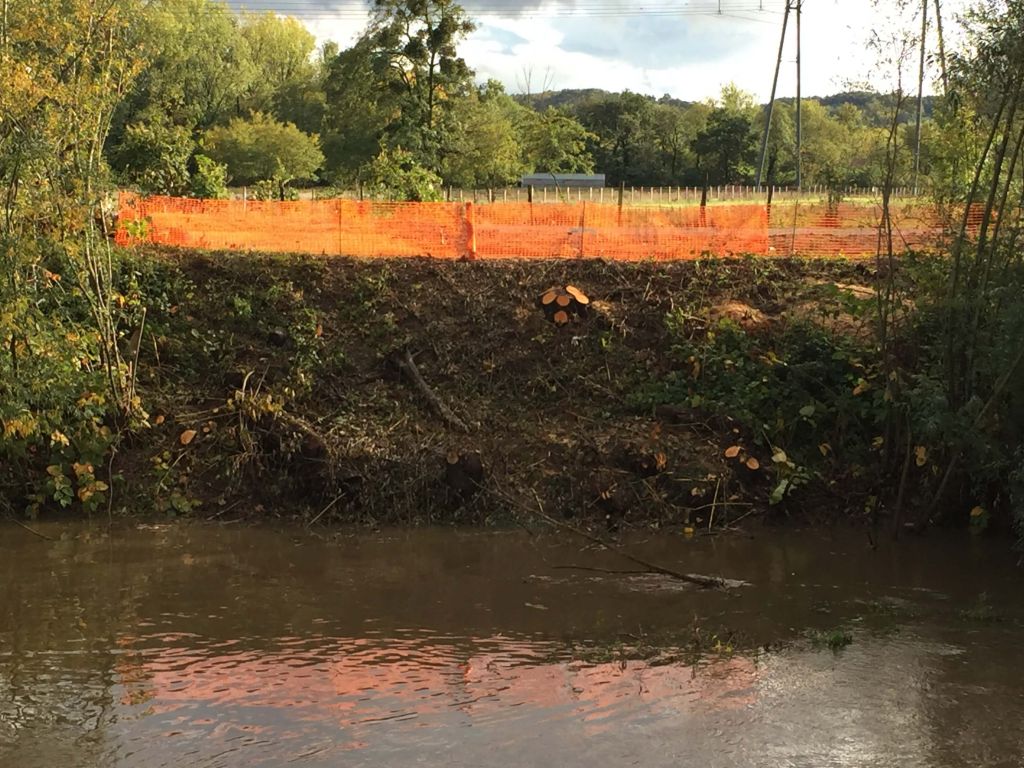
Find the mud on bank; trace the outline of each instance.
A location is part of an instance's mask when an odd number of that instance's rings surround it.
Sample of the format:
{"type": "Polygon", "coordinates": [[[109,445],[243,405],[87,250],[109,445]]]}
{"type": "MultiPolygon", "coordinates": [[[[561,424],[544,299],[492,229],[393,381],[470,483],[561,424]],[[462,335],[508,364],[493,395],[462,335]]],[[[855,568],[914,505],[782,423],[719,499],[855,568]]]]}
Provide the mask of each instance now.
{"type": "MultiPolygon", "coordinates": [[[[115,506],[132,506],[150,498],[155,511],[211,517],[293,513],[311,519],[368,523],[526,523],[539,508],[551,516],[602,521],[610,527],[722,525],[763,510],[780,477],[773,446],[723,408],[707,409],[687,394],[701,375],[698,361],[686,356],[680,338],[725,327],[759,338],[765,351],[796,316],[829,325],[826,333],[858,334],[858,320],[841,312],[847,286],[872,281],[866,265],[835,262],[749,260],[627,265],[589,261],[473,263],[425,260],[330,260],[162,250],[129,257],[127,299],[147,306],[147,334],[141,349],[140,382],[151,426],[130,439],[118,452],[117,469],[124,482],[115,506]],[[536,303],[547,288],[572,284],[593,300],[587,312],[562,328],[554,325],[536,303]],[[423,381],[418,387],[405,364],[407,351],[423,381]]],[[[771,508],[771,515],[815,514],[824,493],[833,512],[842,498],[823,477],[771,508]]]]}

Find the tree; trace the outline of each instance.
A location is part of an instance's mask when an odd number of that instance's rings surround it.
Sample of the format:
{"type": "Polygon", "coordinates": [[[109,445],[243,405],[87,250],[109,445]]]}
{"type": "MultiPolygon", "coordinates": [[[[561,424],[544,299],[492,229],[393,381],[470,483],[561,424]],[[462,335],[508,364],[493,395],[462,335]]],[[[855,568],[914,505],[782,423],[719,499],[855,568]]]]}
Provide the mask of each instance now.
{"type": "Polygon", "coordinates": [[[0,475],[0,488],[28,490],[35,505],[49,499],[68,507],[76,498],[93,510],[107,487],[96,479],[92,466],[103,462],[119,428],[145,418],[121,352],[123,309],[114,302],[114,255],[101,224],[109,180],[102,153],[114,111],[143,65],[137,45],[142,8],[133,0],[4,0],[0,18],[0,351],[0,475]],[[60,285],[60,300],[51,288],[60,285]]]}
{"type": "Polygon", "coordinates": [[[378,153],[389,127],[399,110],[396,95],[379,87],[373,64],[373,41],[365,36],[352,47],[338,54],[328,61],[325,83],[326,111],[323,122],[324,132],[325,171],[328,178],[335,183],[351,183],[359,180],[361,171],[378,153]]]}
{"type": "Polygon", "coordinates": [[[306,111],[310,102],[322,101],[318,69],[312,58],[317,41],[301,21],[292,17],[282,17],[270,12],[259,14],[249,14],[242,17],[240,32],[247,44],[254,75],[240,101],[240,113],[259,112],[272,114],[279,119],[295,121],[298,116],[310,130],[317,131],[320,125],[310,125],[309,115],[298,114],[306,111]]]}
{"type": "Polygon", "coordinates": [[[211,158],[224,164],[235,182],[246,184],[269,180],[276,183],[281,200],[285,199],[287,185],[293,181],[313,179],[324,160],[317,135],[311,136],[300,131],[291,123],[281,123],[259,112],[247,120],[235,118],[226,126],[213,128],[206,133],[203,145],[206,152],[211,158]]]}
{"type": "Polygon", "coordinates": [[[457,138],[442,165],[442,175],[447,184],[465,187],[491,187],[507,185],[518,180],[527,169],[523,146],[517,124],[528,111],[508,96],[499,82],[492,80],[468,97],[458,100],[453,104],[449,127],[457,138]]]}
{"type": "Polygon", "coordinates": [[[735,114],[719,106],[713,110],[709,116],[707,126],[697,134],[691,145],[693,151],[697,156],[706,184],[722,184],[735,182],[749,175],[755,150],[754,139],[749,119],[741,114],[735,114]]]}
{"type": "Polygon", "coordinates": [[[658,174],[658,138],[654,123],[656,103],[649,97],[627,91],[589,101],[575,111],[579,119],[591,134],[589,144],[598,167],[607,174],[613,183],[623,182],[629,184],[651,183],[654,176],[658,174]]]}
{"type": "Polygon", "coordinates": [[[659,104],[654,115],[654,126],[656,137],[656,144],[660,151],[660,171],[658,181],[673,185],[696,181],[693,171],[697,164],[697,159],[692,149],[692,143],[698,133],[705,128],[710,110],[705,104],[694,104],[684,108],[669,104],[659,104]]]}
{"type": "Polygon", "coordinates": [[[530,113],[525,120],[523,131],[527,162],[532,171],[550,173],[593,173],[594,161],[588,149],[588,142],[598,138],[590,133],[575,119],[553,108],[548,108],[544,113],[530,113]]]}
{"type": "Polygon", "coordinates": [[[450,0],[374,0],[371,22],[365,37],[377,85],[396,97],[397,110],[392,112],[387,131],[390,145],[407,147],[427,168],[439,168],[450,146],[446,133],[446,125],[453,101],[469,93],[473,73],[457,51],[457,44],[474,29],[474,25],[460,5],[450,0]]]}
{"type": "Polygon", "coordinates": [[[256,76],[247,40],[240,32],[236,17],[227,5],[207,0],[162,0],[148,6],[143,18],[143,41],[148,63],[120,114],[122,126],[160,114],[171,123],[202,131],[237,114],[239,100],[248,92],[256,76]]]}

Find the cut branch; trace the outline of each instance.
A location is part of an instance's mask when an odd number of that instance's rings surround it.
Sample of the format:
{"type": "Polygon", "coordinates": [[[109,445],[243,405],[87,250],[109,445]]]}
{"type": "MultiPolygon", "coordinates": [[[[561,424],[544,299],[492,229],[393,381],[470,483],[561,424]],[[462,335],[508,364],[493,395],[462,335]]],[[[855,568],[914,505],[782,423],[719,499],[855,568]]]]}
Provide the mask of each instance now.
{"type": "Polygon", "coordinates": [[[548,515],[543,509],[538,498],[536,508],[527,511],[554,527],[572,533],[597,545],[636,565],[640,566],[645,570],[629,572],[633,574],[644,573],[661,575],[705,588],[726,589],[747,586],[746,582],[721,577],[690,573],[685,573],[658,565],[639,557],[616,545],[594,534],[548,515]]]}
{"type": "Polygon", "coordinates": [[[406,349],[403,353],[395,356],[396,363],[401,370],[429,404],[435,413],[450,426],[464,432],[469,432],[468,427],[436,393],[428,385],[417,367],[410,351],[406,349]]]}

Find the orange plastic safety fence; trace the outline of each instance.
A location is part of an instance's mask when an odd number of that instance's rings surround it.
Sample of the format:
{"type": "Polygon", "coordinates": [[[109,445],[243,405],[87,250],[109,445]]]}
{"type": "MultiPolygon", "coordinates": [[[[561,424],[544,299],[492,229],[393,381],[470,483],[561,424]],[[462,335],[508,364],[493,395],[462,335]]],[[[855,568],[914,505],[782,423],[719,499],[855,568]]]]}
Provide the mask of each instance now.
{"type": "MultiPolygon", "coordinates": [[[[425,256],[440,258],[599,258],[613,260],[682,260],[708,256],[724,257],[748,254],[757,256],[868,257],[878,253],[882,211],[878,205],[784,203],[770,208],[757,204],[631,208],[585,202],[552,204],[389,203],[340,200],[285,202],[186,199],[161,197],[141,198],[124,193],[121,197],[117,241],[123,244],[145,242],[202,249],[283,252],[362,257],[425,256]]],[[[891,209],[895,246],[927,251],[936,249],[954,224],[955,211],[944,215],[931,205],[896,205],[891,209]]]]}

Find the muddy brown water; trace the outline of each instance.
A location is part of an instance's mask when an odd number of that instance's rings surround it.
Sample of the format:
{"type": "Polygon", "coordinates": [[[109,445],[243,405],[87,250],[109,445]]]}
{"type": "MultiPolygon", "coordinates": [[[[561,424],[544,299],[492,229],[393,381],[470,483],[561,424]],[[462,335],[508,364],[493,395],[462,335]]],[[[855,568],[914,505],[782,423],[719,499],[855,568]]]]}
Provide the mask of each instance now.
{"type": "Polygon", "coordinates": [[[955,535],[927,537],[871,551],[862,533],[782,532],[689,540],[670,534],[629,542],[632,549],[660,562],[749,580],[750,586],[729,594],[692,589],[665,580],[558,568],[567,565],[622,569],[614,558],[559,538],[533,539],[524,534],[421,531],[317,537],[300,530],[182,525],[114,529],[42,526],[52,543],[5,524],[0,529],[0,760],[2,768],[336,766],[882,766],[1024,766],[1024,577],[1006,543],[955,535]],[[836,653],[812,639],[847,631],[852,642],[836,653]]]}

